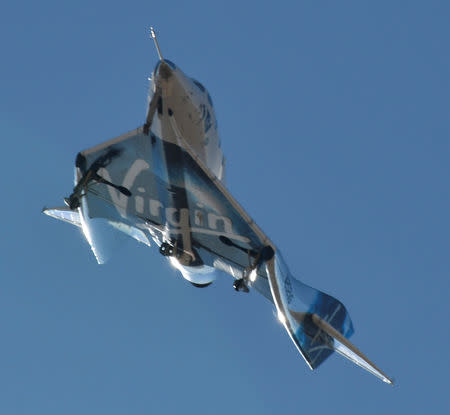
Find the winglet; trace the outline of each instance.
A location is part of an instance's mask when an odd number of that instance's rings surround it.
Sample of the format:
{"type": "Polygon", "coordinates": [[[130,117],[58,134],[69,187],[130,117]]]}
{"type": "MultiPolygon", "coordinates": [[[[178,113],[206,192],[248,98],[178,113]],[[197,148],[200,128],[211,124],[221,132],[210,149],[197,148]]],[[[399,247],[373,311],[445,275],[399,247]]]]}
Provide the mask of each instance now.
{"type": "Polygon", "coordinates": [[[64,207],[46,208],[45,207],[42,209],[42,213],[59,220],[69,223],[78,227],[82,227],[80,216],[78,211],[69,209],[68,207],[64,207]]]}
{"type": "Polygon", "coordinates": [[[150,36],[153,40],[155,44],[159,58],[162,62],[164,60],[161,53],[154,28],[152,27],[150,27],[150,36]]]}

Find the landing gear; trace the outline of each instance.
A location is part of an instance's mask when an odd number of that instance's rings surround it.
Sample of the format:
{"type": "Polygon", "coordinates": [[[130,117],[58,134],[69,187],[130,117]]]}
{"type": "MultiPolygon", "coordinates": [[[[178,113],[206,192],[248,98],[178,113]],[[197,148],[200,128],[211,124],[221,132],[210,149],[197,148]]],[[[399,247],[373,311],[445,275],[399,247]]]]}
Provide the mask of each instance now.
{"type": "MultiPolygon", "coordinates": [[[[122,150],[115,148],[111,148],[108,152],[96,159],[91,166],[83,175],[75,186],[71,195],[63,200],[71,210],[77,209],[80,205],[81,197],[84,196],[90,183],[94,181],[95,182],[104,184],[113,187],[121,193],[128,197],[129,197],[133,194],[128,189],[123,186],[117,185],[101,177],[97,172],[100,168],[108,166],[111,162],[121,154],[122,150]]],[[[85,167],[86,159],[79,153],[76,160],[76,166],[80,169],[85,167]]]]}
{"type": "Polygon", "coordinates": [[[254,282],[252,281],[254,281],[251,277],[251,275],[254,271],[256,274],[256,269],[252,269],[251,267],[248,267],[244,269],[242,278],[234,280],[233,287],[236,291],[240,292],[239,291],[247,293],[249,292],[248,281],[254,282]]]}
{"type": "Polygon", "coordinates": [[[175,250],[173,246],[166,242],[165,242],[161,244],[159,251],[163,256],[169,257],[174,255],[175,250]]]}
{"type": "Polygon", "coordinates": [[[76,210],[80,205],[80,201],[79,197],[75,194],[73,194],[69,197],[64,198],[64,203],[72,210],[76,210]]]}
{"type": "Polygon", "coordinates": [[[247,293],[249,292],[249,289],[244,279],[242,278],[240,279],[236,279],[233,284],[233,288],[237,291],[239,291],[247,293]]]}
{"type": "MultiPolygon", "coordinates": [[[[274,250],[271,246],[267,245],[258,253],[253,251],[247,250],[249,262],[249,266],[244,269],[242,274],[242,278],[234,280],[233,287],[236,291],[240,291],[248,293],[249,291],[248,282],[252,283],[255,282],[258,276],[258,270],[261,264],[264,262],[271,260],[274,254],[274,250]],[[254,261],[252,261],[251,257],[255,257],[254,261]]],[[[235,244],[227,238],[221,237],[221,241],[225,244],[229,246],[234,246],[242,250],[244,249],[235,244]]]]}

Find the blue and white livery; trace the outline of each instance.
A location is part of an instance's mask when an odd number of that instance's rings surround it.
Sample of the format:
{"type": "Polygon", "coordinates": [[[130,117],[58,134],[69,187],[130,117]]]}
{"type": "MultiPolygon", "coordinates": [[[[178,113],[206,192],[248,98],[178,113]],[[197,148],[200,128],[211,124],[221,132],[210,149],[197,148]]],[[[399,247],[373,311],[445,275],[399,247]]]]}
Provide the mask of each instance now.
{"type": "Polygon", "coordinates": [[[67,207],[44,209],[45,214],[70,223],[81,228],[98,262],[103,263],[112,255],[115,245],[120,242],[120,235],[127,235],[147,245],[156,244],[160,251],[181,273],[183,277],[197,287],[205,287],[212,283],[219,271],[229,274],[234,280],[233,286],[236,291],[247,292],[254,288],[275,305],[280,320],[309,367],[314,370],[335,351],[367,370],[385,382],[392,383],[391,379],[373,364],[348,340],[353,333],[352,322],[344,305],[334,298],[299,281],[292,276],[278,249],[230,194],[224,185],[225,161],[221,148],[213,102],[207,90],[202,84],[186,75],[172,62],[163,58],[152,28],[151,32],[160,57],[151,79],[151,91],[147,114],[144,124],[125,134],[79,153],[75,163],[75,188],[65,200],[67,207]]]}

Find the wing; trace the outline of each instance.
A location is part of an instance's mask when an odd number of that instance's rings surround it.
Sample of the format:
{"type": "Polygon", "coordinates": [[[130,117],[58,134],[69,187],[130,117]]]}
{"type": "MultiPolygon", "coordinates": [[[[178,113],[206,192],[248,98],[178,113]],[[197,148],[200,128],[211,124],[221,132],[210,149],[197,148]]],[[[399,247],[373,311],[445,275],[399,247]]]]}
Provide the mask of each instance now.
{"type": "MultiPolygon", "coordinates": [[[[208,265],[218,268],[240,270],[248,266],[250,261],[270,242],[232,197],[217,178],[213,176],[189,150],[174,143],[165,142],[153,134],[144,134],[142,127],[132,132],[80,153],[77,158],[77,176],[79,181],[94,165],[98,177],[87,184],[84,199],[88,209],[90,219],[99,218],[107,219],[113,222],[121,222],[150,233],[159,245],[166,239],[178,244],[178,248],[187,252],[198,251],[205,251],[209,253],[208,265]],[[115,154],[109,160],[104,154],[115,154]],[[128,191],[129,195],[118,189],[119,187],[128,191]],[[98,163],[107,159],[107,163],[98,163]]],[[[265,269],[261,269],[260,273],[267,278],[265,269]]]]}
{"type": "Polygon", "coordinates": [[[311,369],[318,368],[335,350],[387,382],[392,382],[348,341],[353,332],[351,320],[343,304],[334,298],[302,283],[294,278],[285,264],[279,251],[246,213],[221,183],[183,142],[167,142],[151,132],[147,135],[142,127],[120,137],[80,153],[77,158],[77,175],[79,180],[84,180],[90,173],[92,181],[87,181],[83,200],[89,221],[104,220],[111,224],[122,224],[152,237],[158,245],[168,241],[181,259],[185,255],[186,264],[195,265],[200,262],[226,272],[237,278],[242,278],[244,270],[252,263],[256,263],[268,246],[272,254],[264,259],[265,266],[258,266],[258,277],[251,285],[274,303],[285,327],[293,341],[311,369]]]}

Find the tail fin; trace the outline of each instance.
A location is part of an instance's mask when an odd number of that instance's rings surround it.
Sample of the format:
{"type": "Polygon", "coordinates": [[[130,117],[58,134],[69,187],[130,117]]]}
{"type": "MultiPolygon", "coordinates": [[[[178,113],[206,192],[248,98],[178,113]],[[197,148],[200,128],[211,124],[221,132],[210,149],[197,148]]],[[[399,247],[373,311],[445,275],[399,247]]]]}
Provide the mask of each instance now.
{"type": "Polygon", "coordinates": [[[392,384],[392,381],[348,340],[354,331],[350,317],[344,305],[333,297],[309,286],[295,279],[291,274],[278,251],[273,260],[267,263],[270,284],[273,297],[279,313],[283,316],[283,323],[291,338],[312,370],[317,368],[335,351],[368,371],[387,383],[392,384]]]}
{"type": "Polygon", "coordinates": [[[333,297],[306,285],[297,280],[292,277],[291,281],[292,287],[292,291],[294,298],[288,308],[287,313],[295,328],[295,336],[298,340],[305,354],[312,369],[316,368],[326,360],[334,351],[333,342],[333,337],[326,331],[317,325],[317,319],[325,323],[343,338],[350,338],[354,332],[353,325],[349,315],[344,305],[339,301],[333,297]]]}
{"type": "Polygon", "coordinates": [[[126,223],[125,219],[114,218],[115,210],[105,203],[102,212],[105,217],[90,217],[89,213],[89,208],[96,205],[95,195],[90,195],[82,197],[82,207],[77,210],[72,210],[67,207],[49,208],[45,208],[41,211],[47,215],[54,218],[71,224],[81,228],[86,239],[90,245],[98,263],[102,264],[108,261],[109,259],[125,241],[128,236],[150,247],[150,242],[149,238],[143,230],[138,228],[132,223],[126,223]]]}
{"type": "Polygon", "coordinates": [[[71,224],[80,227],[82,226],[80,216],[78,211],[71,210],[67,207],[58,207],[54,208],[44,208],[41,212],[54,218],[71,224]]]}

